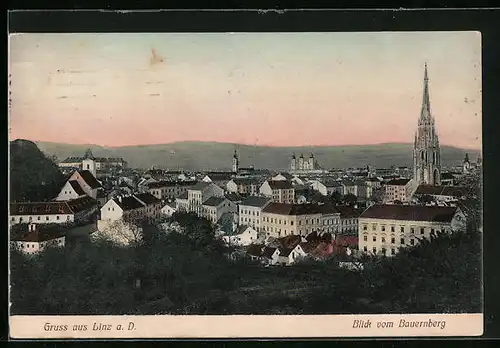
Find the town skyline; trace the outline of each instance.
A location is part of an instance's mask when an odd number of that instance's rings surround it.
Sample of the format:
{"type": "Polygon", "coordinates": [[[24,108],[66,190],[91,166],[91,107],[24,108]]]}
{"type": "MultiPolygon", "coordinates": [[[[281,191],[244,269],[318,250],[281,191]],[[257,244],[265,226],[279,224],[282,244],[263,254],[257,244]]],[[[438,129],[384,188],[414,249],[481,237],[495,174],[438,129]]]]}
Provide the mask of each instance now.
{"type": "Polygon", "coordinates": [[[441,144],[466,149],[481,150],[481,79],[480,34],[473,32],[383,33],[144,34],[73,34],[69,35],[29,34],[10,36],[11,100],[9,138],[72,144],[89,144],[112,147],[165,144],[180,142],[210,142],[279,147],[372,145],[390,143],[412,143],[422,102],[424,64],[428,63],[431,107],[441,144]]]}

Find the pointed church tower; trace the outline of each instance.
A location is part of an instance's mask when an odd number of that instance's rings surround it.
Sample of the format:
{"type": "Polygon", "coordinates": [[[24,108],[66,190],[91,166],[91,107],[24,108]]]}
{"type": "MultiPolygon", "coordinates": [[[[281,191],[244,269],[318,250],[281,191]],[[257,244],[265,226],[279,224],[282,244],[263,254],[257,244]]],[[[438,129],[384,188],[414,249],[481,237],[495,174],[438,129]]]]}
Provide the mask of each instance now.
{"type": "Polygon", "coordinates": [[[294,152],[292,155],[290,168],[291,170],[291,172],[295,172],[297,168],[297,162],[296,157],[294,152]]]}
{"type": "Polygon", "coordinates": [[[233,158],[232,161],[232,171],[235,173],[237,173],[239,169],[239,162],[237,152],[235,147],[233,158]]]}
{"type": "Polygon", "coordinates": [[[431,113],[428,80],[427,63],[425,63],[424,74],[423,96],[421,112],[418,121],[418,127],[415,135],[413,155],[414,169],[414,178],[417,184],[440,185],[441,166],[440,157],[440,148],[438,136],[436,132],[434,118],[431,113]]]}

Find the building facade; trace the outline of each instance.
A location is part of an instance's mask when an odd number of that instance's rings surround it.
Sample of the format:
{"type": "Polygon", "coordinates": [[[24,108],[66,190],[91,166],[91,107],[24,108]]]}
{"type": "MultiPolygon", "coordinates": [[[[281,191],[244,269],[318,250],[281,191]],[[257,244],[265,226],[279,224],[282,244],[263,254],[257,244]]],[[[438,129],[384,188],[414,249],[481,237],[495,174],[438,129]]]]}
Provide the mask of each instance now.
{"type": "Polygon", "coordinates": [[[239,205],[238,217],[240,226],[244,225],[249,226],[256,230],[257,232],[261,232],[262,215],[262,211],[270,202],[271,204],[271,199],[266,197],[250,196],[241,202],[239,205]]]}
{"type": "Polygon", "coordinates": [[[295,200],[295,192],[291,182],[287,181],[278,181],[270,180],[263,183],[260,188],[259,191],[261,195],[272,198],[273,202],[282,203],[292,204],[295,200]]]}
{"type": "Polygon", "coordinates": [[[440,185],[441,166],[440,147],[438,136],[435,127],[435,120],[431,113],[428,82],[427,64],[425,64],[424,79],[424,85],[423,98],[420,116],[418,122],[418,128],[415,134],[413,154],[413,166],[414,170],[413,177],[417,185],[419,184],[440,185]]]}
{"type": "Polygon", "coordinates": [[[465,218],[457,207],[451,207],[404,205],[377,205],[369,208],[359,217],[359,229],[358,234],[360,251],[376,255],[393,256],[403,247],[411,247],[417,245],[421,239],[429,239],[432,234],[440,232],[446,233],[450,233],[462,227],[465,222],[465,218]]]}

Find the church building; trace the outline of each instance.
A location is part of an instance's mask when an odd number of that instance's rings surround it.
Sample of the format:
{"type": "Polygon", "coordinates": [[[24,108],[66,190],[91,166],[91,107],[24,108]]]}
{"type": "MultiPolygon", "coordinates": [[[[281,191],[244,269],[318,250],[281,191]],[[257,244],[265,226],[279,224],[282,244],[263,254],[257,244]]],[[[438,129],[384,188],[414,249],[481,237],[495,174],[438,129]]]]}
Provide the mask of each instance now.
{"type": "Polygon", "coordinates": [[[422,107],[418,123],[418,128],[415,134],[413,154],[414,173],[413,176],[416,184],[436,185],[440,185],[441,169],[440,147],[437,133],[435,127],[435,120],[431,113],[428,82],[427,64],[425,64],[424,77],[424,86],[422,107]]]}

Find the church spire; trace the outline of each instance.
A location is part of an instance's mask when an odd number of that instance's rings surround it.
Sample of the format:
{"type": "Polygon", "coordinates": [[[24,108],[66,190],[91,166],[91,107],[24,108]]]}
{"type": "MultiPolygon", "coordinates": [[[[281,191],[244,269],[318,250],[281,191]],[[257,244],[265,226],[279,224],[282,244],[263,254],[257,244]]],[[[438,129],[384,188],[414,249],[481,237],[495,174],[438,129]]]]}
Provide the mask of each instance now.
{"type": "Polygon", "coordinates": [[[424,84],[423,97],[421,114],[421,118],[431,117],[429,116],[431,115],[430,106],[429,90],[428,83],[429,79],[428,78],[427,63],[425,63],[424,68],[424,84]]]}

